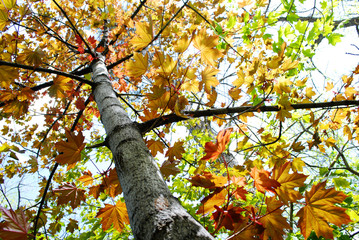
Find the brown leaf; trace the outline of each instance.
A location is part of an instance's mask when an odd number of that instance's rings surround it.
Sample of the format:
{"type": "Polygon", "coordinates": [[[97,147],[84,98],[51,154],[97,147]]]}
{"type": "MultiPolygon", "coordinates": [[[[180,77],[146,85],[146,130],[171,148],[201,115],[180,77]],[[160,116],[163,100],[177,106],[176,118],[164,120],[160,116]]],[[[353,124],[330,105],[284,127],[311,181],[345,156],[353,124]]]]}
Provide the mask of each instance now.
{"type": "Polygon", "coordinates": [[[85,190],[81,189],[78,189],[74,183],[66,183],[58,188],[53,190],[53,192],[61,194],[58,197],[57,201],[59,205],[63,204],[67,204],[70,203],[70,206],[74,209],[80,205],[81,201],[86,201],[85,190]]]}
{"type": "Polygon", "coordinates": [[[85,147],[84,138],[81,131],[78,135],[76,135],[68,130],[66,130],[66,133],[67,141],[61,141],[55,144],[55,146],[60,153],[62,153],[57,156],[56,155],[55,161],[59,163],[60,164],[69,164],[69,168],[71,168],[77,162],[81,160],[81,152],[84,148],[85,147]]]}
{"type": "Polygon", "coordinates": [[[24,240],[28,239],[28,234],[30,227],[30,223],[28,217],[27,217],[22,209],[18,209],[14,211],[12,209],[8,209],[1,207],[0,206],[0,210],[2,213],[2,217],[4,221],[0,223],[0,237],[5,240],[24,240]]]}

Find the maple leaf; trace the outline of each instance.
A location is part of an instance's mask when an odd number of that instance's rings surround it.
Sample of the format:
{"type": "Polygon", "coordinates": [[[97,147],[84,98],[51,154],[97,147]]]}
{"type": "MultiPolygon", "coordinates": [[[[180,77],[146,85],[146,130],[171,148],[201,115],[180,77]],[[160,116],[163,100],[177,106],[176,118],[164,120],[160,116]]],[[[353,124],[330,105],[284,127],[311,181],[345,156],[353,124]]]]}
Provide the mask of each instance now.
{"type": "Polygon", "coordinates": [[[9,10],[15,7],[16,3],[16,0],[2,0],[0,4],[0,9],[7,10],[9,10]]]}
{"type": "Polygon", "coordinates": [[[68,92],[73,89],[73,84],[70,78],[69,78],[62,76],[58,76],[54,78],[53,84],[49,89],[49,95],[52,97],[61,98],[65,98],[68,96],[68,92]]]}
{"type": "Polygon", "coordinates": [[[313,229],[317,236],[322,236],[328,239],[333,239],[333,228],[330,227],[328,223],[332,223],[338,226],[350,223],[351,221],[350,217],[345,213],[345,209],[334,205],[336,203],[340,203],[344,201],[347,197],[343,192],[337,191],[333,188],[325,189],[326,181],[313,185],[310,191],[305,193],[306,206],[302,207],[297,214],[299,218],[298,224],[304,237],[308,238],[313,229]]]}
{"type": "Polygon", "coordinates": [[[291,229],[290,225],[288,223],[284,217],[283,218],[282,213],[285,211],[278,208],[282,207],[280,206],[283,204],[279,201],[275,200],[275,196],[270,198],[266,198],[267,211],[266,215],[265,215],[258,220],[259,222],[263,224],[264,228],[263,239],[280,240],[284,239],[283,238],[284,233],[285,235],[284,229],[291,229]]]}
{"type": "Polygon", "coordinates": [[[179,161],[171,161],[167,160],[163,162],[160,168],[160,170],[164,178],[167,178],[171,175],[175,176],[176,175],[182,171],[176,166],[179,164],[179,161]]]}
{"type": "Polygon", "coordinates": [[[85,172],[84,172],[82,176],[78,178],[78,181],[84,182],[83,183],[84,186],[92,185],[94,178],[93,180],[92,173],[89,171],[85,172]]]}
{"type": "Polygon", "coordinates": [[[61,141],[56,143],[55,146],[60,154],[55,157],[55,161],[59,163],[60,164],[69,164],[70,168],[74,166],[75,163],[81,160],[81,151],[84,149],[85,145],[84,141],[84,137],[80,131],[78,135],[74,135],[76,134],[68,130],[67,129],[66,132],[67,141],[61,141]]]}
{"type": "Polygon", "coordinates": [[[205,145],[205,151],[206,155],[201,159],[206,161],[210,160],[214,160],[217,159],[220,154],[225,150],[227,144],[229,143],[230,139],[230,135],[233,130],[232,128],[228,128],[228,129],[221,130],[216,137],[217,141],[215,144],[212,142],[207,142],[205,145]]]}
{"type": "Polygon", "coordinates": [[[179,52],[177,53],[181,53],[185,51],[188,47],[190,43],[190,38],[189,40],[188,35],[185,35],[179,39],[174,46],[174,51],[179,52]]]}
{"type": "Polygon", "coordinates": [[[81,201],[86,201],[85,190],[77,188],[75,184],[73,183],[66,183],[58,188],[53,190],[53,192],[61,194],[58,197],[57,201],[59,205],[70,203],[70,206],[74,209],[80,205],[81,201]]]}
{"type": "Polygon", "coordinates": [[[283,202],[287,204],[289,202],[287,201],[295,202],[300,199],[302,198],[302,196],[299,192],[294,190],[294,188],[304,186],[304,181],[306,180],[307,176],[303,174],[300,174],[296,172],[289,174],[289,172],[291,168],[291,162],[287,162],[279,168],[274,169],[273,174],[273,179],[277,180],[281,185],[275,190],[278,195],[278,196],[283,202]]]}
{"type": "Polygon", "coordinates": [[[202,78],[201,84],[204,85],[204,89],[209,95],[212,91],[212,88],[216,87],[219,83],[218,79],[214,76],[220,71],[217,69],[215,69],[210,67],[206,67],[202,72],[201,74],[202,78]]]}
{"type": "Polygon", "coordinates": [[[0,207],[0,211],[2,212],[2,216],[3,222],[0,223],[0,237],[5,240],[21,240],[28,239],[28,233],[30,229],[30,221],[21,208],[14,211],[11,209],[7,209],[3,207],[0,207]]]}
{"type": "Polygon", "coordinates": [[[223,176],[216,176],[209,172],[203,172],[202,175],[198,174],[194,176],[191,176],[191,179],[189,179],[193,186],[198,186],[211,189],[215,188],[222,187],[228,184],[228,178],[223,176]]]}
{"type": "Polygon", "coordinates": [[[79,221],[70,218],[69,221],[69,223],[67,225],[66,230],[70,232],[71,233],[72,233],[76,230],[79,229],[78,222],[79,221]]]}
{"type": "Polygon", "coordinates": [[[142,54],[135,52],[134,55],[134,61],[128,61],[125,65],[126,70],[128,75],[132,77],[139,77],[144,74],[147,70],[148,64],[148,56],[147,52],[145,56],[142,55],[142,54]]]}
{"type": "Polygon", "coordinates": [[[201,51],[201,60],[206,63],[212,66],[213,66],[217,65],[215,61],[223,54],[215,47],[218,45],[219,36],[207,36],[206,30],[202,29],[194,38],[194,47],[201,51]]]}
{"type": "Polygon", "coordinates": [[[26,49],[19,55],[18,60],[30,65],[37,67],[43,62],[42,59],[46,56],[44,52],[38,47],[34,50],[28,49],[26,49]]]}
{"type": "Polygon", "coordinates": [[[118,201],[115,206],[110,204],[105,204],[105,207],[100,209],[97,214],[96,217],[98,218],[102,218],[101,222],[103,231],[108,229],[113,225],[114,229],[115,229],[120,232],[122,231],[126,224],[129,224],[129,220],[127,211],[125,203],[118,201]]]}
{"type": "Polygon", "coordinates": [[[0,66],[0,86],[4,88],[8,88],[13,81],[14,79],[18,78],[19,74],[18,69],[16,68],[11,67],[7,66],[0,66]]]}
{"type": "Polygon", "coordinates": [[[3,30],[5,26],[9,23],[8,18],[8,16],[7,11],[5,11],[1,9],[0,10],[0,30],[3,30]]]}
{"type": "Polygon", "coordinates": [[[151,140],[146,141],[146,144],[149,149],[150,150],[152,155],[155,156],[156,156],[158,152],[163,153],[164,147],[165,147],[163,143],[161,141],[157,140],[149,139],[151,140]]]}
{"type": "Polygon", "coordinates": [[[171,162],[175,160],[175,158],[179,160],[182,160],[182,154],[185,153],[185,150],[183,146],[184,142],[182,141],[176,141],[173,146],[168,148],[167,152],[166,152],[165,156],[169,158],[167,159],[171,162]]]}
{"type": "Polygon", "coordinates": [[[216,211],[216,207],[221,206],[226,201],[227,197],[227,190],[223,188],[217,188],[214,192],[205,197],[201,202],[202,205],[201,205],[196,213],[197,214],[203,215],[214,211],[215,209],[216,211]]]}
{"type": "Polygon", "coordinates": [[[245,210],[244,209],[240,207],[234,207],[231,203],[227,208],[227,206],[222,209],[223,208],[215,207],[217,211],[212,214],[211,219],[213,219],[215,224],[215,229],[220,229],[221,227],[225,227],[225,228],[230,230],[234,230],[235,226],[243,222],[245,218],[246,217],[243,217],[241,213],[245,210]]]}
{"type": "Polygon", "coordinates": [[[136,24],[136,32],[137,36],[133,38],[130,42],[135,48],[136,51],[145,47],[152,41],[153,37],[152,23],[150,20],[150,23],[148,23],[140,22],[136,24]]]}
{"type": "Polygon", "coordinates": [[[264,193],[267,191],[269,191],[275,193],[275,189],[281,186],[281,185],[277,180],[269,178],[270,174],[269,172],[263,169],[260,170],[255,167],[251,169],[250,175],[254,180],[254,184],[258,191],[262,193],[264,193]]]}

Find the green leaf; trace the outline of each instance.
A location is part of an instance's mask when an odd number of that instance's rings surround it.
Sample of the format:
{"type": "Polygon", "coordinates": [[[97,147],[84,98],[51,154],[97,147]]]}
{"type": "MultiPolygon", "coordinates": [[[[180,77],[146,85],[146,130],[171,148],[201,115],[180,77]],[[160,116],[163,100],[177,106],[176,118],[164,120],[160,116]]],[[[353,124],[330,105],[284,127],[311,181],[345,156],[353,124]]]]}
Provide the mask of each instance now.
{"type": "Polygon", "coordinates": [[[296,25],[295,24],[295,28],[300,32],[298,33],[304,34],[307,27],[308,22],[307,21],[303,21],[302,23],[302,21],[298,21],[296,25]]]}
{"type": "Polygon", "coordinates": [[[236,22],[236,17],[235,16],[231,16],[228,20],[226,27],[227,29],[231,29],[235,26],[236,22]]]}
{"type": "Polygon", "coordinates": [[[330,44],[334,46],[339,42],[341,42],[341,37],[343,37],[343,35],[338,33],[333,33],[329,35],[328,34],[327,38],[330,44]]]}

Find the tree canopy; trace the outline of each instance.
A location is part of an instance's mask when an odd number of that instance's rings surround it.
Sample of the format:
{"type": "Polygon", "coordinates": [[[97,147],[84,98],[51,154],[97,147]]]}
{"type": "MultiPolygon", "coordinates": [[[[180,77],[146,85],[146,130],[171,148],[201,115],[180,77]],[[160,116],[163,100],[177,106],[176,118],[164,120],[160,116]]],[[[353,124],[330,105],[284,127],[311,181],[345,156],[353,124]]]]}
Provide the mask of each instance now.
{"type": "Polygon", "coordinates": [[[268,0],[208,0],[204,1],[178,0],[75,0],[1,0],[0,5],[0,170],[1,210],[0,239],[190,239],[183,236],[195,236],[199,239],[334,239],[352,239],[358,236],[359,220],[359,170],[358,147],[359,136],[358,63],[353,61],[359,54],[359,46],[354,43],[359,34],[359,13],[356,1],[268,0]],[[339,73],[332,77],[317,65],[327,57],[320,54],[319,46],[336,46],[345,35],[353,36],[352,49],[345,49],[349,71],[335,70],[339,73]]]}

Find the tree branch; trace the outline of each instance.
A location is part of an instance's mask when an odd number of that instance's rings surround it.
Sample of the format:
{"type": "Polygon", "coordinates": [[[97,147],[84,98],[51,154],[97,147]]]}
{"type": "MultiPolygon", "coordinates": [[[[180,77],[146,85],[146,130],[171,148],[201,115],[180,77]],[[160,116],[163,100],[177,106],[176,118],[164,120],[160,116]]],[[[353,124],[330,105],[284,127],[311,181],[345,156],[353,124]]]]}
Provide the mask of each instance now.
{"type": "MultiPolygon", "coordinates": [[[[253,106],[246,106],[227,108],[221,108],[204,110],[194,111],[184,111],[183,114],[189,118],[179,116],[173,113],[138,124],[138,126],[143,134],[157,127],[172,123],[186,120],[190,118],[194,118],[214,116],[224,114],[234,114],[232,113],[242,114],[246,112],[254,112],[258,111],[263,112],[276,112],[280,110],[280,106],[266,106],[265,105],[258,107],[254,108],[253,106]]],[[[325,102],[314,103],[310,103],[292,104],[291,107],[296,110],[303,109],[325,108],[342,107],[348,107],[359,106],[359,101],[355,100],[347,100],[343,101],[325,102]]]]}
{"type": "Polygon", "coordinates": [[[90,81],[84,78],[77,75],[72,74],[63,72],[61,71],[50,69],[45,68],[37,67],[26,65],[16,63],[8,62],[0,60],[0,66],[4,65],[7,66],[29,70],[31,70],[39,72],[43,72],[47,73],[54,74],[67,77],[89,85],[91,86],[95,85],[90,81]]]}

